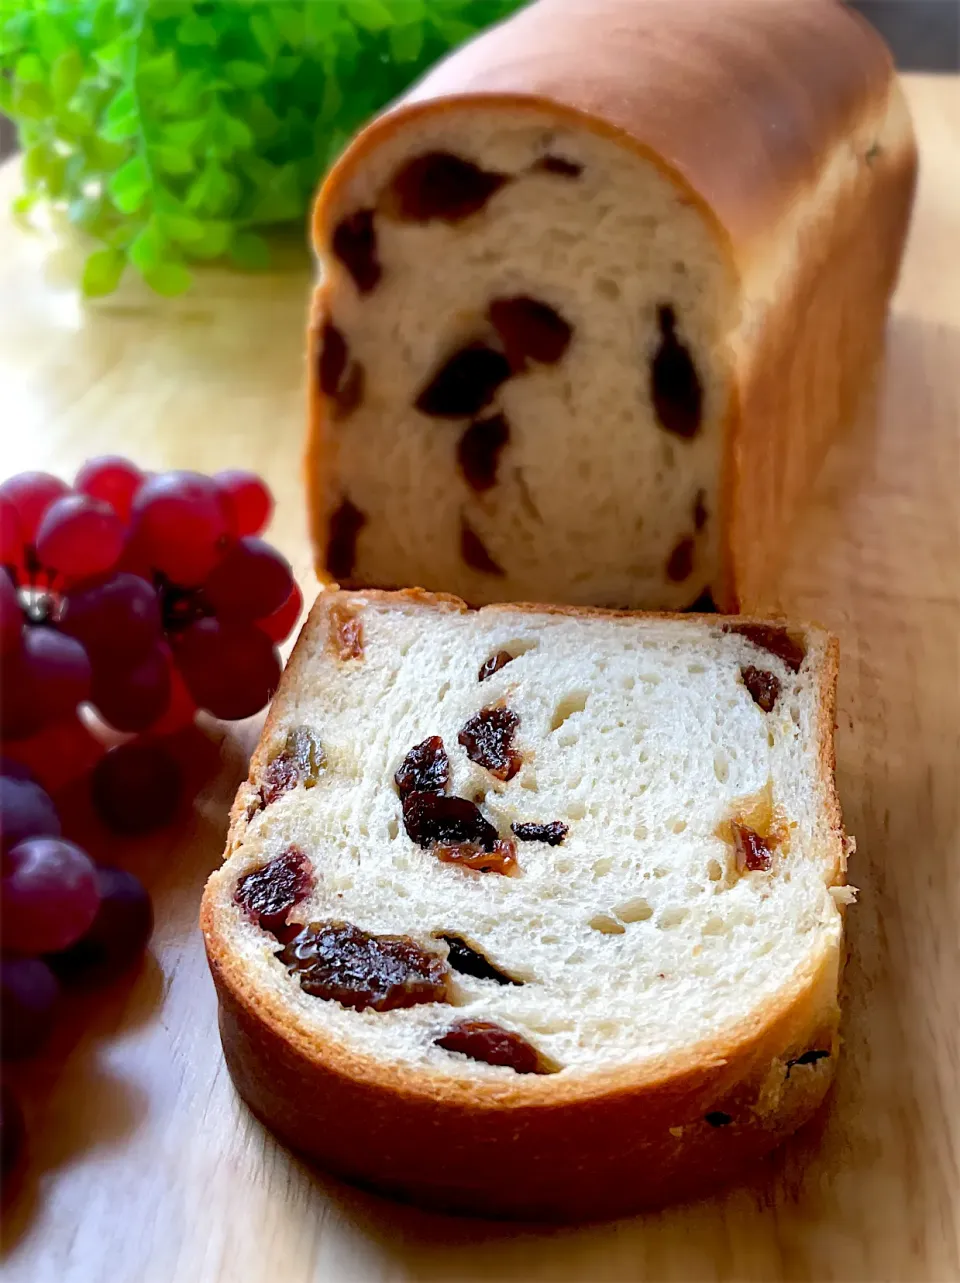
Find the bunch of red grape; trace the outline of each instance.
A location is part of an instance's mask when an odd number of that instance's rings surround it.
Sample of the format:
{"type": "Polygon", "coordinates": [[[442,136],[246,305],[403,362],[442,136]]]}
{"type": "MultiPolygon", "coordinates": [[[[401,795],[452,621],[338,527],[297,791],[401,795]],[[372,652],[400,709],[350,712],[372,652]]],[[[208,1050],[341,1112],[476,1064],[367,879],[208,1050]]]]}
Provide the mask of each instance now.
{"type": "MultiPolygon", "coordinates": [[[[2,838],[0,991],[3,1059],[25,1057],[39,1048],[52,1025],[62,985],[78,979],[108,978],[141,954],[152,927],[151,901],[140,881],[123,870],[96,866],[81,848],[65,839],[51,794],[76,781],[86,783],[100,819],[117,832],[140,833],[169,821],[179,806],[185,776],[172,745],[201,708],[221,719],[246,718],[266,705],[280,678],[279,644],[290,634],[303,604],[288,563],[258,536],[271,515],[272,499],[259,477],[244,472],[145,474],[123,458],[101,458],[82,467],[72,488],[49,474],[25,473],[0,484],[0,831],[2,838]]],[[[15,1159],[23,1137],[22,1115],[6,1088],[0,1106],[0,1158],[5,1171],[15,1159]]]]}

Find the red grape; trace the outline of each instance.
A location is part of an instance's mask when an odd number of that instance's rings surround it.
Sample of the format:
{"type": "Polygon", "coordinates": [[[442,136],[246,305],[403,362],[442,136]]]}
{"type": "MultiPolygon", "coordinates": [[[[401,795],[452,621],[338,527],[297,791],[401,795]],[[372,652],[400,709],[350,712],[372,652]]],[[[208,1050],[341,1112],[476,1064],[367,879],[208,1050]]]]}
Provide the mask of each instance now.
{"type": "Polygon", "coordinates": [[[0,485],[0,494],[12,503],[17,512],[24,542],[33,545],[43,515],[54,501],[69,492],[69,487],[58,478],[44,472],[25,472],[10,478],[0,485]]]}
{"type": "Polygon", "coordinates": [[[4,1179],[11,1175],[18,1164],[26,1139],[24,1119],[19,1102],[5,1082],[0,1089],[0,1175],[4,1179]]]}
{"type": "Polygon", "coordinates": [[[47,793],[34,781],[28,778],[11,778],[5,774],[0,777],[0,840],[3,850],[7,850],[29,837],[42,836],[59,836],[61,832],[60,822],[54,805],[47,793]]]}
{"type": "Polygon", "coordinates": [[[153,737],[166,736],[193,725],[197,711],[196,703],[189,691],[176,665],[170,662],[170,692],[169,701],[166,709],[150,728],[153,737]]]}
{"type": "Polygon", "coordinates": [[[153,567],[178,585],[195,586],[204,581],[220,558],[229,536],[227,515],[215,484],[210,478],[190,472],[168,472],[147,479],[136,496],[132,510],[135,538],[153,567]]]}
{"type": "Polygon", "coordinates": [[[119,456],[105,456],[89,460],[82,466],[75,479],[74,488],[79,492],[106,502],[124,522],[129,522],[133,500],[144,480],[144,474],[131,462],[119,456]]]}
{"type": "Polygon", "coordinates": [[[293,580],[290,565],[282,556],[262,540],[251,536],[239,538],[229,549],[204,584],[204,595],[219,617],[248,621],[258,620],[270,615],[284,604],[289,595],[293,580]]]}
{"type": "Polygon", "coordinates": [[[170,663],[166,648],[157,646],[129,666],[114,663],[98,665],[94,672],[92,701],[103,719],[116,730],[132,732],[145,730],[161,717],[169,705],[171,688],[170,663]]]}
{"type": "Polygon", "coordinates": [[[104,823],[117,832],[133,834],[146,832],[169,823],[177,812],[184,783],[179,764],[158,744],[133,742],[113,749],[104,756],[94,769],[91,784],[93,802],[104,823]]]}
{"type": "Polygon", "coordinates": [[[213,479],[226,504],[231,520],[233,533],[239,536],[258,534],[267,524],[272,513],[273,501],[268,489],[259,476],[251,472],[240,470],[225,470],[214,475],[213,479]]]}
{"type": "Polygon", "coordinates": [[[0,568],[0,652],[6,653],[19,647],[23,622],[23,614],[16,589],[5,571],[0,568]]]}
{"type": "Polygon", "coordinates": [[[59,986],[56,978],[48,965],[40,959],[7,953],[0,960],[0,1019],[3,1037],[0,1051],[4,1060],[22,1059],[33,1055],[47,1039],[53,1025],[59,996],[59,986]]]}
{"type": "Polygon", "coordinates": [[[5,750],[11,758],[27,767],[48,792],[57,793],[60,789],[88,773],[105,751],[104,747],[74,715],[27,738],[5,745],[5,750]]]}
{"type": "Polygon", "coordinates": [[[280,661],[270,639],[256,627],[240,624],[225,624],[215,619],[204,619],[186,629],[175,641],[175,657],[190,691],[198,705],[221,719],[232,720],[244,718],[257,712],[269,701],[279,681],[280,661]]]}
{"type": "Polygon", "coordinates": [[[24,561],[24,539],[19,514],[12,500],[0,492],[0,566],[7,566],[18,572],[23,567],[24,561]]]}
{"type": "Polygon", "coordinates": [[[56,952],[70,946],[89,929],[96,915],[99,901],[94,864],[79,847],[61,838],[40,837],[25,840],[3,856],[0,907],[0,920],[5,948],[22,953],[56,952]]]}
{"type": "Polygon", "coordinates": [[[150,897],[142,883],[131,872],[111,867],[98,867],[96,873],[100,905],[92,925],[83,937],[68,949],[48,959],[56,974],[66,984],[95,984],[110,980],[130,966],[142,955],[153,929],[153,911],[150,897]]]}
{"type": "Polygon", "coordinates": [[[53,722],[70,715],[89,693],[91,677],[90,663],[82,644],[45,625],[32,625],[23,629],[20,649],[7,654],[1,673],[3,702],[0,714],[0,731],[6,739],[21,739],[32,735],[53,722]]]}
{"type": "Polygon", "coordinates": [[[33,735],[43,727],[45,717],[32,682],[30,667],[25,645],[25,640],[30,629],[24,627],[21,632],[19,646],[6,650],[0,669],[0,738],[4,741],[15,741],[33,735]]]}
{"type": "Polygon", "coordinates": [[[103,583],[70,591],[63,597],[59,621],[60,629],[83,644],[94,663],[125,661],[129,664],[152,649],[160,638],[162,620],[156,590],[137,575],[121,572],[103,583]]]}
{"type": "Polygon", "coordinates": [[[86,495],[70,494],[56,500],[44,514],[36,533],[36,549],[39,560],[44,566],[73,579],[87,579],[106,573],[116,564],[123,550],[125,539],[124,526],[112,508],[105,502],[86,495]]]}
{"type": "Polygon", "coordinates": [[[295,581],[286,600],[280,608],[272,614],[257,621],[257,627],[263,631],[277,644],[282,643],[289,636],[299,617],[303,606],[303,596],[295,581]]]}

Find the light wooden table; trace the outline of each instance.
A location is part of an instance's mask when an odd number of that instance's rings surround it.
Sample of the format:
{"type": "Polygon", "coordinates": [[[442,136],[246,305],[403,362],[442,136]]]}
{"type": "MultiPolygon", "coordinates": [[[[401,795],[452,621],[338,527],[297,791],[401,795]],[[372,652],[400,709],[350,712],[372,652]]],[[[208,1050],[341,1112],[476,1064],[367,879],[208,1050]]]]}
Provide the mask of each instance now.
{"type": "MultiPolygon", "coordinates": [[[[406,1280],[831,1280],[952,1281],[960,1278],[958,1201],[960,922],[958,827],[960,692],[960,81],[911,76],[907,82],[923,149],[922,179],[910,250],[894,309],[880,415],[843,442],[827,466],[776,605],[818,618],[840,632],[843,650],[838,741],[839,781],[848,826],[860,842],[851,876],[863,893],[851,914],[846,1045],[836,1089],[822,1118],[772,1160],[752,1184],[698,1204],[609,1225],[544,1231],[444,1219],[395,1206],[317,1175],[279,1146],[239,1105],[221,1063],[211,988],[195,923],[200,888],[220,855],[228,799],[240,768],[244,736],[230,738],[221,779],[199,798],[189,829],[123,851],[153,886],[159,915],[151,960],[129,986],[85,1005],[47,1057],[18,1073],[34,1138],[33,1179],[4,1217],[8,1283],[287,1283],[406,1280]]],[[[80,304],[66,272],[76,255],[46,235],[27,235],[0,214],[0,436],[4,471],[48,467],[69,476],[87,455],[120,450],[147,466],[252,467],[266,475],[280,502],[273,534],[310,591],[311,578],[300,489],[302,323],[308,278],[305,259],[262,279],[210,273],[196,292],[179,301],[153,300],[135,288],[89,310],[80,304]]],[[[16,181],[10,167],[0,173],[0,207],[16,181]]]]}

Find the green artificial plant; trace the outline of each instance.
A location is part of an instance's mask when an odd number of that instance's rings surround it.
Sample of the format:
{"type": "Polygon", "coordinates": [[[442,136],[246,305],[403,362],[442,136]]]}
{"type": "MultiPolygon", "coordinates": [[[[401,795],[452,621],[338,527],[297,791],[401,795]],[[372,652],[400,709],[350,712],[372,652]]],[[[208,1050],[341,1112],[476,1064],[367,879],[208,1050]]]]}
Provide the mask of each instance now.
{"type": "Polygon", "coordinates": [[[190,286],[189,261],[226,259],[243,268],[262,267],[270,256],[263,229],[289,221],[302,222],[318,180],[354,131],[449,48],[520,6],[521,0],[0,0],[0,110],[16,121],[23,150],[24,191],[15,204],[23,212],[42,199],[64,208],[70,220],[100,244],[85,262],[82,285],[88,297],[113,292],[128,263],[160,294],[176,295],[190,286]]]}

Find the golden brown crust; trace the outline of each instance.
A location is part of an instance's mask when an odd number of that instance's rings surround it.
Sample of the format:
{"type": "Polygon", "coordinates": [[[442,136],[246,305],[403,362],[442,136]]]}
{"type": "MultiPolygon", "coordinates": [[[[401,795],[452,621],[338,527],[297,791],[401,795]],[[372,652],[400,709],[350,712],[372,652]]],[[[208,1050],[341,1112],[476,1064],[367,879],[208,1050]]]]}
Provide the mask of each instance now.
{"type": "MultiPolygon", "coordinates": [[[[220,926],[215,873],[204,896],[201,923],[220,1004],[221,1032],[227,1063],[239,1091],[256,1114],[292,1146],[348,1177],[433,1206],[489,1215],[581,1219],[625,1213],[643,1205],[684,1197],[734,1174],[785,1138],[813,1112],[830,1084],[837,1050],[839,948],[825,943],[785,990],[724,1035],[641,1066],[582,1075],[514,1076],[508,1081],[464,1080],[430,1070],[414,1071],[361,1055],[299,1023],[278,995],[252,981],[249,964],[233,955],[220,926]],[[830,1051],[828,1058],[790,1068],[788,1062],[810,1050],[830,1051]],[[730,1123],[707,1122],[706,1114],[729,1115],[730,1123]]],[[[295,691],[318,638],[325,638],[330,607],[346,602],[465,613],[469,609],[459,598],[412,589],[401,592],[322,592],[298,641],[251,765],[250,785],[240,788],[226,850],[234,850],[244,832],[250,791],[279,734],[288,691],[295,691]]],[[[833,720],[837,643],[827,637],[818,673],[821,703],[819,757],[827,824],[824,842],[838,883],[842,881],[842,830],[833,779],[833,720]]],[[[543,612],[581,618],[632,618],[626,612],[521,604],[485,607],[485,611],[543,612]]],[[[691,620],[690,616],[636,614],[635,618],[691,620]]]]}

